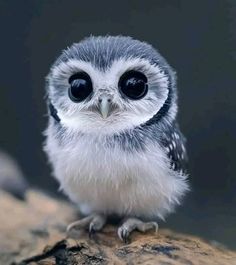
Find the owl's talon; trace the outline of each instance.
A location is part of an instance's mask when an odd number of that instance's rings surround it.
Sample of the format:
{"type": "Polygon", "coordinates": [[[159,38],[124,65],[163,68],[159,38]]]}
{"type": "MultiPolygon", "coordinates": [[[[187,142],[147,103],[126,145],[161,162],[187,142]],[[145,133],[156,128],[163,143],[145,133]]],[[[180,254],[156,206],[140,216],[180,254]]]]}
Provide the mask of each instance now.
{"type": "Polygon", "coordinates": [[[123,235],[123,240],[125,244],[131,243],[130,242],[130,232],[127,231],[129,230],[125,230],[125,233],[123,235]]]}
{"type": "Polygon", "coordinates": [[[136,218],[130,218],[126,220],[118,230],[118,235],[121,240],[125,243],[129,243],[129,237],[131,233],[135,230],[137,230],[141,232],[145,232],[152,229],[155,229],[155,234],[158,230],[158,224],[155,222],[144,222],[136,218]]]}
{"type": "Polygon", "coordinates": [[[121,226],[118,230],[118,235],[121,240],[126,244],[129,242],[129,234],[130,234],[127,228],[122,226],[122,228],[121,226]]]}
{"type": "Polygon", "coordinates": [[[92,237],[96,231],[98,231],[102,229],[106,222],[106,217],[102,215],[96,214],[95,215],[91,215],[80,220],[74,222],[68,225],[67,230],[66,230],[68,235],[71,230],[84,230],[88,229],[89,231],[89,237],[92,238],[92,237]]]}
{"type": "Polygon", "coordinates": [[[92,239],[96,231],[95,230],[92,223],[90,223],[89,230],[89,238],[92,239]]]}
{"type": "Polygon", "coordinates": [[[86,217],[80,220],[78,220],[68,225],[66,230],[67,234],[72,230],[79,230],[86,229],[89,225],[93,218],[92,214],[91,216],[86,217]]]}

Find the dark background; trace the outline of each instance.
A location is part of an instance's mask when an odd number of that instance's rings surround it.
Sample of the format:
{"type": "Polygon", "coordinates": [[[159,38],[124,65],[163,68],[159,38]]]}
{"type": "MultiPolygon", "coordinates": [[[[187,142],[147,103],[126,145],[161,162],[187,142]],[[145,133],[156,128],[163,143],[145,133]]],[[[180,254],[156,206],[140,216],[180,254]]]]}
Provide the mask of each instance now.
{"type": "Polygon", "coordinates": [[[46,106],[43,98],[45,93],[44,82],[50,66],[61,50],[89,35],[119,34],[128,35],[148,42],[158,49],[178,73],[179,103],[180,108],[179,119],[182,130],[188,139],[189,169],[192,192],[186,197],[184,205],[174,214],[167,218],[167,223],[160,225],[172,228],[178,231],[196,234],[211,240],[216,240],[236,249],[236,162],[235,158],[236,142],[236,64],[235,60],[236,26],[236,2],[224,0],[193,1],[189,0],[137,1],[86,1],[50,0],[6,1],[0,0],[0,9],[1,54],[0,68],[0,118],[1,122],[0,139],[0,147],[12,155],[17,159],[30,183],[35,186],[55,192],[58,186],[51,176],[42,147],[43,138],[42,133],[46,125],[46,106]]]}

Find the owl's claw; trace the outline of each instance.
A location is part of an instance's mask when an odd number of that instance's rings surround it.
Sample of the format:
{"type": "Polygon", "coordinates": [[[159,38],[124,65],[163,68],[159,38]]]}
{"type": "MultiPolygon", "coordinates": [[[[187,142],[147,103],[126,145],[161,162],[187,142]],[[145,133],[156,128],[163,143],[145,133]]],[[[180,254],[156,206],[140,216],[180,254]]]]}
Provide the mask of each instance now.
{"type": "Polygon", "coordinates": [[[104,226],[106,222],[106,217],[103,215],[94,215],[93,219],[92,220],[89,225],[89,237],[92,238],[92,237],[96,232],[101,230],[104,226]]]}
{"type": "Polygon", "coordinates": [[[136,218],[129,218],[123,223],[121,227],[118,228],[118,235],[121,240],[125,243],[129,243],[129,237],[131,233],[135,230],[137,230],[141,232],[145,232],[151,229],[155,229],[155,232],[159,231],[158,230],[158,224],[155,222],[144,222],[136,218]]]}
{"type": "Polygon", "coordinates": [[[89,238],[92,239],[96,231],[93,226],[93,224],[92,226],[90,222],[89,229],[89,238]]]}
{"type": "Polygon", "coordinates": [[[106,222],[106,217],[102,215],[95,214],[86,217],[80,220],[74,222],[68,225],[66,231],[68,235],[72,230],[83,230],[88,229],[89,233],[89,237],[92,238],[92,237],[95,233],[96,232],[101,230],[105,224],[106,222]]]}
{"type": "Polygon", "coordinates": [[[129,234],[130,234],[129,230],[125,227],[120,227],[118,230],[118,235],[121,240],[126,244],[130,243],[129,242],[129,234]]]}

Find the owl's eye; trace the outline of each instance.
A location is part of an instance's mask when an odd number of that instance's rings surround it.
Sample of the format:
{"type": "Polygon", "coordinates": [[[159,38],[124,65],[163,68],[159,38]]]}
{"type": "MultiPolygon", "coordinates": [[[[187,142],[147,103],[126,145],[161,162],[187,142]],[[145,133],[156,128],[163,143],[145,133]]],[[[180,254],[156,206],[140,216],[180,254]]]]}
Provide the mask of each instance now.
{"type": "Polygon", "coordinates": [[[143,73],[136,71],[132,70],[127,72],[122,75],[119,81],[119,83],[118,85],[121,93],[130,99],[134,100],[138,100],[142,98],[147,94],[148,90],[147,78],[143,73]]]}
{"type": "Polygon", "coordinates": [[[69,98],[74,102],[80,102],[86,99],[92,92],[93,91],[92,82],[88,74],[84,72],[80,72],[73,75],[69,78],[69,82],[70,86],[68,92],[69,98]]]}

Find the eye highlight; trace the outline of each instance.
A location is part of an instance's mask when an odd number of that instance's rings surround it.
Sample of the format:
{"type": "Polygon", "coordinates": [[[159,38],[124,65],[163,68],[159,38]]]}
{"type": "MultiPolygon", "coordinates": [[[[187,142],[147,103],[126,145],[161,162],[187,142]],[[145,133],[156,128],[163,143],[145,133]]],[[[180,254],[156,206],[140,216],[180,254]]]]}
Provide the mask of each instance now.
{"type": "Polygon", "coordinates": [[[131,70],[132,71],[125,72],[121,77],[118,84],[121,94],[127,97],[132,100],[138,100],[142,98],[147,94],[148,90],[147,77],[142,73],[137,71],[131,70]]]}
{"type": "Polygon", "coordinates": [[[80,72],[73,75],[69,78],[69,82],[70,86],[68,90],[68,94],[70,99],[74,102],[79,102],[83,101],[91,94],[93,90],[92,83],[91,79],[88,74],[84,72],[80,72]]]}

